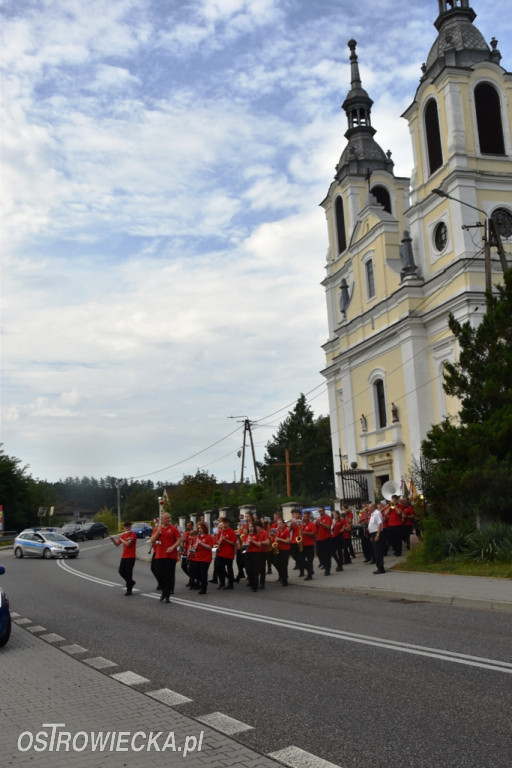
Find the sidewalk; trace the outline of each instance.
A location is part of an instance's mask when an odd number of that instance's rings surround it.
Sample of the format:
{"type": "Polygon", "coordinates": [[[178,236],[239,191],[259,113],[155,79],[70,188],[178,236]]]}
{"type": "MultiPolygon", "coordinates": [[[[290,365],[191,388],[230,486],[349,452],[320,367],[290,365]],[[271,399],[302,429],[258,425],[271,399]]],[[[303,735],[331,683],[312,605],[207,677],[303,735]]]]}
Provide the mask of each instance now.
{"type": "MultiPolygon", "coordinates": [[[[189,768],[276,768],[284,763],[249,749],[223,733],[174,709],[180,702],[177,695],[167,689],[152,690],[154,683],[115,666],[102,672],[91,666],[86,649],[63,644],[64,639],[42,633],[36,637],[35,632],[42,629],[15,615],[12,637],[6,646],[0,649],[0,658],[2,682],[0,744],[2,767],[26,768],[35,765],[39,768],[143,768],[183,766],[189,768]],[[137,685],[145,691],[129,687],[137,685]],[[122,680],[112,677],[117,673],[122,680]]],[[[232,720],[235,736],[238,722],[232,720]]]]}
{"type": "Polygon", "coordinates": [[[363,556],[359,553],[349,566],[345,566],[342,573],[332,572],[327,578],[321,571],[317,571],[312,581],[305,584],[306,588],[328,588],[347,593],[406,600],[439,603],[469,608],[507,612],[512,612],[512,580],[505,579],[398,571],[390,570],[400,560],[395,557],[385,557],[386,574],[374,575],[374,565],[363,563],[363,556]]]}

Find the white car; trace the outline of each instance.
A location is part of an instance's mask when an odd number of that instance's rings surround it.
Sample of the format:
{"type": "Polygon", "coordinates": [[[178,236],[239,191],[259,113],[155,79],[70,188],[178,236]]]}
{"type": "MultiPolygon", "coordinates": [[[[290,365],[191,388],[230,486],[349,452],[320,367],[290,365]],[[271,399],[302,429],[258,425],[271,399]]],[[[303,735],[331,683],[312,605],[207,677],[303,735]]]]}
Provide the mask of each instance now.
{"type": "Polygon", "coordinates": [[[79,554],[79,547],[77,543],[72,541],[62,534],[54,532],[27,530],[17,536],[14,541],[13,548],[14,554],[17,558],[21,558],[25,556],[32,557],[40,557],[48,559],[55,557],[64,558],[62,557],[76,558],[79,554]]]}

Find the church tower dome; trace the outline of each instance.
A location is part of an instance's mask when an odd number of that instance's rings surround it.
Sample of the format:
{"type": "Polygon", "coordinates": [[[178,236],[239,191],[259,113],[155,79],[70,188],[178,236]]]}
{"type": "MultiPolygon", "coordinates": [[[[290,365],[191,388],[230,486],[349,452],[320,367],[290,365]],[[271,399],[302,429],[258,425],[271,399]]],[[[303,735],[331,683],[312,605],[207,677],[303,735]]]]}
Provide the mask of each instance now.
{"type": "Polygon", "coordinates": [[[488,61],[499,63],[501,57],[498,51],[490,49],[480,31],[474,26],[473,22],[476,17],[476,13],[469,5],[469,0],[439,0],[439,15],[434,24],[439,33],[429,53],[425,67],[424,73],[426,77],[435,78],[446,66],[469,67],[479,62],[488,61]]]}

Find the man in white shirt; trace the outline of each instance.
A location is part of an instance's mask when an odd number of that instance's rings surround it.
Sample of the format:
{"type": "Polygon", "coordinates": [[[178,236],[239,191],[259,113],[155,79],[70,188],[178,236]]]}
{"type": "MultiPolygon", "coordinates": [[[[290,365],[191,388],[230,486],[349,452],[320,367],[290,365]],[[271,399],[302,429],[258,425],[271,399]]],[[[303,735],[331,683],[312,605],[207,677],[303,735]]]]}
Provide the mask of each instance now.
{"type": "Polygon", "coordinates": [[[384,564],[384,551],[382,539],[383,519],[380,511],[375,506],[372,502],[369,506],[370,517],[368,525],[368,529],[371,541],[375,563],[377,568],[373,573],[376,574],[381,574],[385,573],[384,564]]]}

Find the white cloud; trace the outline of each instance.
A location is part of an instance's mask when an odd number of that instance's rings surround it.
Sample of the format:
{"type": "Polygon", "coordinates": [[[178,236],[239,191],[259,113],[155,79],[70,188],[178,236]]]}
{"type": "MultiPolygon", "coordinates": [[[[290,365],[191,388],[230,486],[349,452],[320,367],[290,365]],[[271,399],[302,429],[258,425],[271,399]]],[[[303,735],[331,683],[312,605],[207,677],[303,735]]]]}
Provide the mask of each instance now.
{"type": "MultiPolygon", "coordinates": [[[[182,460],[229,433],[236,425],[226,417],[240,413],[256,419],[285,407],[274,419],[278,424],[300,392],[322,393],[322,346],[327,330],[322,286],[327,240],[324,213],[319,207],[345,144],[346,117],[340,106],[350,86],[348,38],[357,38],[363,85],[375,102],[372,115],[381,147],[392,150],[396,174],[408,175],[412,164],[407,124],[399,116],[415,94],[421,65],[435,36],[435,4],[375,2],[312,4],[306,0],[207,0],[157,4],[135,0],[37,0],[28,4],[3,2],[2,160],[3,326],[3,438],[7,452],[30,464],[34,476],[55,479],[69,475],[141,475],[182,460]]],[[[239,470],[240,432],[210,451],[153,479],[173,479],[204,465],[226,480],[239,470]]],[[[512,35],[505,0],[480,0],[477,10],[488,40],[495,32],[510,69],[512,35]],[[495,18],[500,18],[500,30],[491,30],[495,18]]],[[[312,402],[317,413],[327,413],[327,398],[322,394],[312,402]]],[[[260,445],[271,436],[261,427],[260,445]]]]}

